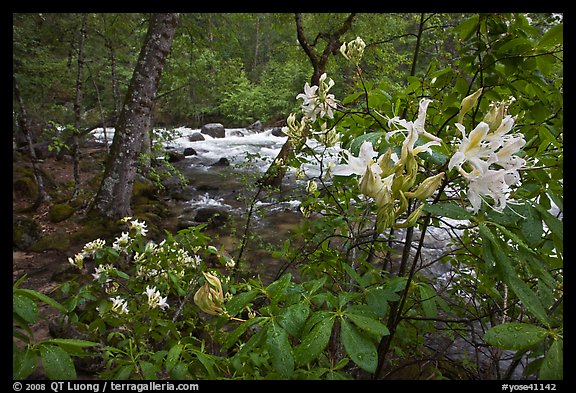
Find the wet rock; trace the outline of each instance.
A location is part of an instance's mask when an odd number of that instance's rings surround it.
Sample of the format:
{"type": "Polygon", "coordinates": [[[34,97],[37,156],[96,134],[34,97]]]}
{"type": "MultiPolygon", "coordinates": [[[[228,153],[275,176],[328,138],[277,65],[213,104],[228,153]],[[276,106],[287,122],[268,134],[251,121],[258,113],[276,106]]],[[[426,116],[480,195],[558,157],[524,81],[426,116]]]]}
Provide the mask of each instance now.
{"type": "Polygon", "coordinates": [[[197,154],[196,150],[190,147],[186,147],[183,152],[184,156],[188,156],[197,155],[197,154]]]}
{"type": "Polygon", "coordinates": [[[229,132],[229,136],[240,137],[244,137],[244,133],[243,135],[242,131],[238,130],[233,130],[229,132]]]}
{"type": "Polygon", "coordinates": [[[274,127],[271,132],[272,135],[278,137],[286,137],[287,135],[283,132],[281,127],[274,127]]]}
{"type": "Polygon", "coordinates": [[[264,131],[264,127],[260,120],[257,120],[257,121],[253,123],[247,127],[246,128],[251,131],[259,133],[264,131]]]}
{"type": "Polygon", "coordinates": [[[230,163],[228,159],[224,157],[222,157],[215,163],[210,166],[230,166],[230,163]]]}
{"type": "Polygon", "coordinates": [[[204,125],[201,129],[201,133],[207,135],[208,135],[214,138],[224,138],[225,136],[225,129],[223,125],[219,123],[209,123],[204,125]]]}
{"type": "Polygon", "coordinates": [[[201,133],[197,132],[188,137],[188,139],[190,142],[203,141],[205,140],[205,138],[201,133]]]}
{"type": "Polygon", "coordinates": [[[180,161],[184,159],[185,157],[185,155],[181,153],[170,151],[168,153],[168,162],[172,163],[180,161]]]}
{"type": "Polygon", "coordinates": [[[228,221],[229,217],[229,213],[225,210],[221,208],[215,207],[204,207],[197,210],[194,220],[201,223],[209,223],[209,226],[214,227],[220,227],[224,225],[228,221]]]}

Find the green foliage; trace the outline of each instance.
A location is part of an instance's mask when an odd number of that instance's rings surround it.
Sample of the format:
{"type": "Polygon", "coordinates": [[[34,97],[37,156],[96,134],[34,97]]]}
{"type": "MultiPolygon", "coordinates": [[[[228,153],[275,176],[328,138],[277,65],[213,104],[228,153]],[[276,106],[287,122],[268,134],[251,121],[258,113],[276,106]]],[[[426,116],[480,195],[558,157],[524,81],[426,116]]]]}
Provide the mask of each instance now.
{"type": "Polygon", "coordinates": [[[51,297],[30,289],[18,288],[27,276],[23,276],[13,285],[13,379],[20,380],[25,379],[33,373],[40,361],[48,379],[76,379],[76,370],[71,356],[86,356],[82,349],[97,346],[98,342],[74,339],[45,339],[41,341],[35,340],[31,326],[40,321],[39,303],[43,303],[63,313],[67,312],[66,308],[51,297]]]}

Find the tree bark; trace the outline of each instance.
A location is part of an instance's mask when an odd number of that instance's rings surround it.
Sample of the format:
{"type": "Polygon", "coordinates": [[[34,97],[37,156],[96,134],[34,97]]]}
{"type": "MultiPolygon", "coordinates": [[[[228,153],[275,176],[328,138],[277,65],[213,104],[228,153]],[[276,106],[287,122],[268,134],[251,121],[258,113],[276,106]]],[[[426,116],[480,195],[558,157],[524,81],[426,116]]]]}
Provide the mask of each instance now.
{"type": "Polygon", "coordinates": [[[38,160],[35,151],[29,129],[28,122],[28,114],[15,77],[13,74],[13,84],[14,94],[19,106],[19,123],[20,129],[27,142],[28,147],[33,169],[33,172],[38,186],[39,192],[38,198],[33,205],[38,206],[51,200],[51,199],[45,188],[43,178],[38,164],[38,160]]]}
{"type": "Polygon", "coordinates": [[[151,128],[151,118],[159,83],[164,65],[171,48],[176,29],[178,24],[179,14],[175,13],[158,13],[151,16],[147,34],[137,62],[123,106],[116,126],[116,130],[106,163],[104,176],[101,185],[90,210],[112,219],[116,219],[131,215],[131,197],[136,173],[138,156],[140,152],[144,135],[151,128]]]}

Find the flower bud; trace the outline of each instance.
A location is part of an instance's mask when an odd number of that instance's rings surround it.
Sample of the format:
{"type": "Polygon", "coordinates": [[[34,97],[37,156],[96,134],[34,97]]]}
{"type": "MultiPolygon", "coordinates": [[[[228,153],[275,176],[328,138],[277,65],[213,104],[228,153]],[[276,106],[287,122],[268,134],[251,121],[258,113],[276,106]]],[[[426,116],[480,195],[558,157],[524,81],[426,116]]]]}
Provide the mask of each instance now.
{"type": "Polygon", "coordinates": [[[359,36],[355,40],[351,41],[347,44],[345,43],[340,47],[340,51],[345,58],[349,60],[356,65],[358,65],[363,55],[364,50],[366,45],[363,40],[359,36]]]}
{"type": "Polygon", "coordinates": [[[194,302],[202,311],[212,315],[216,315],[225,314],[225,310],[221,306],[225,303],[220,280],[212,274],[203,272],[206,282],[194,295],[194,302]]]}
{"type": "Polygon", "coordinates": [[[477,90],[477,91],[463,99],[460,106],[460,110],[458,116],[458,123],[462,123],[465,114],[471,110],[476,104],[481,94],[482,94],[483,88],[481,88],[477,90]]]}
{"type": "Polygon", "coordinates": [[[420,201],[425,201],[429,197],[436,191],[442,182],[444,175],[444,171],[434,176],[426,178],[418,187],[415,192],[406,192],[405,195],[408,198],[416,198],[422,200],[420,201]]]}
{"type": "Polygon", "coordinates": [[[422,204],[416,208],[408,217],[404,222],[396,223],[394,224],[394,228],[408,228],[414,226],[417,222],[417,221],[420,217],[423,210],[424,204],[422,204]]]}
{"type": "Polygon", "coordinates": [[[489,125],[489,131],[495,131],[499,128],[501,123],[504,116],[505,106],[504,104],[491,103],[489,112],[484,117],[483,121],[489,125]]]}

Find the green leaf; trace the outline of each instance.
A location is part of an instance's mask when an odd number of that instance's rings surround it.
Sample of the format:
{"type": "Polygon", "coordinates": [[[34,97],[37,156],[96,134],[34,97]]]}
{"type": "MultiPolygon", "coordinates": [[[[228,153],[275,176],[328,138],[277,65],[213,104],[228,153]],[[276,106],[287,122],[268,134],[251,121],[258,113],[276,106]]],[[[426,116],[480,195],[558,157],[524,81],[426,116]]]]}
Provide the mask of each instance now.
{"type": "Polygon", "coordinates": [[[323,319],[316,323],[309,333],[305,336],[300,344],[294,348],[294,358],[298,366],[304,365],[316,359],[327,346],[331,335],[333,324],[335,319],[333,315],[325,315],[323,319]]]}
{"type": "Polygon", "coordinates": [[[547,49],[557,45],[563,44],[563,23],[558,24],[552,27],[546,32],[538,43],[538,47],[541,49],[547,49]]]}
{"type": "Polygon", "coordinates": [[[428,212],[436,216],[446,217],[451,218],[457,220],[468,220],[473,218],[473,215],[464,208],[458,205],[451,203],[445,202],[441,202],[436,204],[431,205],[431,204],[424,205],[424,211],[428,212]]]}
{"type": "Polygon", "coordinates": [[[558,238],[563,239],[563,222],[551,214],[545,209],[541,205],[536,205],[536,209],[540,212],[543,219],[546,224],[553,234],[557,236],[558,238]]]}
{"type": "Polygon", "coordinates": [[[242,334],[244,334],[249,327],[266,319],[268,319],[264,317],[256,317],[242,323],[241,325],[232,332],[227,337],[222,345],[222,349],[226,350],[236,343],[242,334]]]}
{"type": "Polygon", "coordinates": [[[460,33],[460,39],[464,41],[468,40],[476,31],[478,27],[479,23],[479,14],[475,14],[459,25],[453,30],[460,33]]]}
{"type": "Polygon", "coordinates": [[[345,97],[342,101],[342,104],[345,105],[356,100],[357,99],[361,96],[365,94],[363,93],[365,92],[361,91],[349,95],[345,97]]]}
{"type": "Polygon", "coordinates": [[[421,303],[425,316],[429,318],[433,318],[437,316],[437,311],[435,299],[436,295],[435,291],[427,285],[423,283],[419,283],[419,288],[421,303]]]}
{"type": "Polygon", "coordinates": [[[82,348],[100,345],[100,344],[96,342],[78,339],[69,339],[56,338],[52,339],[49,339],[43,342],[47,343],[59,345],[78,347],[82,348]]]}
{"type": "Polygon", "coordinates": [[[495,326],[488,330],[484,336],[484,340],[489,344],[502,349],[521,350],[527,349],[544,340],[548,334],[548,330],[535,325],[517,322],[512,322],[495,326]]]}
{"type": "Polygon", "coordinates": [[[13,312],[15,313],[28,323],[35,323],[38,319],[38,309],[36,304],[33,300],[26,296],[18,294],[13,294],[13,312]]]}
{"type": "Polygon", "coordinates": [[[377,365],[377,353],[375,343],[359,332],[355,326],[346,321],[346,319],[341,319],[341,338],[347,353],[354,362],[362,369],[370,373],[374,373],[377,365]]]}
{"type": "Polygon", "coordinates": [[[545,356],[540,369],[539,376],[540,380],[563,380],[563,340],[559,339],[554,341],[548,350],[545,356]]]}
{"type": "Polygon", "coordinates": [[[522,279],[520,279],[507,253],[518,252],[511,249],[503,242],[496,237],[485,224],[481,224],[478,228],[483,240],[483,248],[486,260],[489,261],[493,260],[495,264],[501,279],[509,286],[527,310],[544,324],[549,324],[549,319],[543,306],[539,298],[522,279]]]}
{"type": "Polygon", "coordinates": [[[129,365],[123,366],[118,372],[115,377],[116,380],[128,380],[131,375],[133,371],[133,366],[134,365],[130,364],[129,365]]]}
{"type": "Polygon", "coordinates": [[[226,304],[226,309],[230,316],[235,316],[247,306],[257,295],[259,291],[256,289],[252,289],[252,290],[238,294],[231,298],[226,304]]]}
{"type": "Polygon", "coordinates": [[[188,374],[188,370],[187,365],[182,363],[179,363],[174,366],[170,372],[170,375],[172,379],[177,380],[181,380],[188,379],[189,375],[188,374]]]}
{"type": "Polygon", "coordinates": [[[149,362],[145,361],[141,361],[139,362],[141,373],[142,371],[142,376],[147,380],[153,380],[157,379],[157,372],[159,371],[157,367],[153,364],[149,362]]]}
{"type": "Polygon", "coordinates": [[[363,288],[367,285],[366,284],[362,278],[351,266],[346,263],[343,263],[342,266],[349,276],[363,288]]]}
{"type": "Polygon", "coordinates": [[[381,322],[375,319],[368,317],[364,315],[356,314],[348,311],[345,315],[357,326],[361,329],[367,332],[375,335],[379,338],[386,335],[389,335],[390,333],[387,327],[381,322]]]}
{"type": "Polygon", "coordinates": [[[71,358],[67,352],[57,345],[42,345],[40,348],[42,363],[47,377],[52,380],[71,380],[76,379],[76,371],[71,358]]]}
{"type": "Polygon", "coordinates": [[[292,277],[289,273],[284,275],[279,279],[271,283],[266,289],[266,293],[274,303],[275,302],[279,301],[284,294],[287,288],[290,283],[292,277]]]}
{"type": "Polygon", "coordinates": [[[540,299],[530,288],[526,283],[517,276],[513,275],[509,277],[508,283],[510,287],[526,308],[542,323],[548,325],[550,320],[540,299]]]}
{"type": "Polygon", "coordinates": [[[67,311],[65,307],[53,299],[45,295],[34,290],[26,289],[22,289],[20,288],[14,291],[15,294],[23,294],[31,298],[35,298],[47,304],[64,313],[67,311]]]}
{"type": "Polygon", "coordinates": [[[198,350],[193,350],[194,353],[197,357],[200,362],[204,367],[207,371],[210,379],[216,379],[214,368],[215,361],[213,357],[198,350]]]}
{"type": "Polygon", "coordinates": [[[371,132],[359,136],[354,139],[350,145],[350,152],[355,155],[358,155],[361,146],[364,142],[368,141],[372,143],[374,150],[378,150],[379,146],[381,151],[382,148],[393,147],[385,141],[385,137],[386,133],[384,132],[371,132]]]}
{"type": "Polygon", "coordinates": [[[38,358],[38,354],[34,351],[28,349],[22,352],[13,352],[13,380],[21,380],[25,379],[33,372],[36,367],[38,358]]]}
{"type": "Polygon", "coordinates": [[[292,353],[292,348],[286,332],[280,325],[273,323],[268,329],[266,341],[268,351],[271,356],[272,365],[277,372],[284,377],[290,377],[294,371],[294,357],[292,353]]]}
{"type": "Polygon", "coordinates": [[[277,320],[280,325],[290,334],[295,337],[299,337],[303,326],[310,313],[310,307],[308,303],[304,302],[294,304],[284,309],[278,316],[277,320]]]}
{"type": "Polygon", "coordinates": [[[526,240],[530,246],[534,246],[540,242],[543,233],[543,229],[542,220],[537,212],[532,205],[526,204],[526,219],[520,221],[520,229],[526,240]]]}
{"type": "Polygon", "coordinates": [[[178,362],[181,353],[183,348],[183,345],[178,343],[171,348],[170,349],[167,355],[166,360],[166,370],[170,373],[175,366],[178,362]]]}

